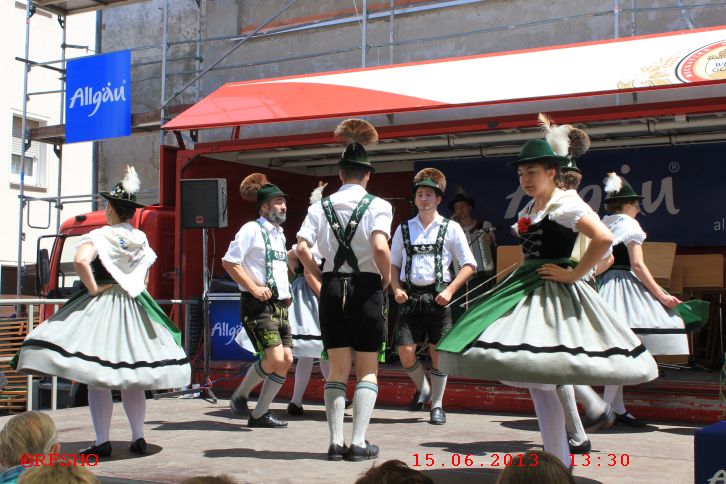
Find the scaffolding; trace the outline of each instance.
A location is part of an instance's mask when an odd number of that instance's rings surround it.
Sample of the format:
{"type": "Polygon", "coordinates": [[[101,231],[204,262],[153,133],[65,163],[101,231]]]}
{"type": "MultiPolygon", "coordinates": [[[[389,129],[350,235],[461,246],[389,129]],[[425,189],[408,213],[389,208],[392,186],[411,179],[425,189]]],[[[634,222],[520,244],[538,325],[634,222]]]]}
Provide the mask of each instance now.
{"type": "MultiPolygon", "coordinates": [[[[200,79],[209,72],[304,59],[360,50],[361,56],[360,67],[366,67],[370,49],[388,49],[388,63],[393,65],[396,47],[451,39],[500,31],[508,31],[595,17],[613,16],[613,37],[621,37],[620,26],[621,16],[629,13],[631,17],[631,35],[638,35],[634,16],[638,13],[678,10],[689,28],[694,27],[690,12],[697,8],[725,7],[726,2],[684,5],[683,0],[676,0],[674,6],[636,7],[636,0],[630,0],[630,7],[623,7],[627,0],[613,0],[611,9],[575,15],[557,17],[413,39],[397,39],[395,34],[396,16],[418,12],[484,2],[484,0],[445,0],[422,2],[403,2],[399,0],[389,0],[387,6],[379,4],[370,10],[367,0],[351,1],[355,13],[299,23],[292,26],[269,26],[298,1],[294,0],[280,0],[280,8],[248,33],[202,38],[202,28],[208,0],[187,0],[197,5],[196,37],[188,40],[169,40],[169,0],[160,0],[162,4],[162,34],[160,43],[131,47],[132,53],[152,49],[158,49],[162,52],[158,60],[139,62],[131,66],[160,64],[160,75],[134,80],[138,82],[160,79],[160,93],[157,111],[132,114],[132,132],[158,132],[159,144],[163,146],[166,135],[161,128],[171,117],[189,106],[171,103],[193,85],[195,103],[202,96],[200,79]],[[356,23],[360,25],[360,44],[321,52],[294,55],[278,59],[268,59],[249,64],[220,65],[251,39],[262,36],[273,36],[301,30],[356,23]],[[232,41],[233,45],[212,62],[204,64],[201,53],[202,43],[232,41]],[[370,43],[368,36],[369,22],[373,19],[388,19],[388,42],[370,43]],[[171,46],[195,44],[195,55],[175,58],[167,55],[171,46]],[[194,77],[169,95],[167,78],[185,75],[194,77]],[[194,59],[194,71],[167,72],[170,64],[194,59]]],[[[66,16],[87,12],[96,12],[96,55],[102,51],[100,35],[104,10],[136,3],[144,3],[150,0],[28,0],[26,7],[25,56],[16,60],[25,63],[23,87],[22,122],[22,143],[19,204],[18,213],[18,236],[16,296],[21,298],[21,275],[26,205],[29,215],[31,202],[48,203],[49,216],[46,228],[50,228],[50,208],[53,203],[56,210],[56,232],[60,227],[60,213],[64,203],[92,202],[93,211],[97,209],[99,141],[93,141],[92,168],[92,194],[83,196],[61,196],[64,133],[66,49],[81,47],[66,44],[66,16]],[[25,192],[25,153],[32,140],[52,144],[58,159],[58,184],[56,196],[40,198],[27,196],[25,192]],[[29,59],[31,19],[38,9],[56,15],[62,31],[61,58],[56,60],[39,62],[29,59]],[[27,103],[30,96],[60,93],[60,125],[29,130],[27,126],[27,103]],[[60,87],[58,91],[28,92],[28,76],[32,68],[49,69],[60,73],[60,87]]],[[[183,139],[178,134],[177,141],[183,146],[183,139]]]]}

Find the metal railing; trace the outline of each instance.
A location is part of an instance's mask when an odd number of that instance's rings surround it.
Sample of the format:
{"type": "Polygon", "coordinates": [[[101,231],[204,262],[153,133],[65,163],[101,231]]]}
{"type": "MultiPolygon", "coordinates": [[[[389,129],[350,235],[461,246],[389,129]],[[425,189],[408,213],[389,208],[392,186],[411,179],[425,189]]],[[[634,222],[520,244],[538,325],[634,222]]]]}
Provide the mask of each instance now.
{"type": "MultiPolygon", "coordinates": [[[[35,306],[39,306],[38,310],[40,315],[40,306],[45,305],[53,305],[53,313],[58,311],[60,305],[64,304],[70,299],[20,298],[15,298],[11,299],[0,299],[0,307],[5,306],[15,306],[22,305],[27,306],[27,316],[18,317],[17,319],[28,318],[25,322],[28,326],[28,335],[34,328],[35,306]]],[[[27,395],[26,410],[32,410],[33,404],[33,375],[27,375],[27,395]]],[[[57,395],[58,391],[57,380],[58,376],[51,376],[51,410],[57,410],[57,395]]],[[[199,300],[193,300],[168,299],[155,301],[161,305],[179,305],[198,304],[199,300]]],[[[0,362],[8,362],[12,360],[12,356],[0,357],[0,362]]]]}

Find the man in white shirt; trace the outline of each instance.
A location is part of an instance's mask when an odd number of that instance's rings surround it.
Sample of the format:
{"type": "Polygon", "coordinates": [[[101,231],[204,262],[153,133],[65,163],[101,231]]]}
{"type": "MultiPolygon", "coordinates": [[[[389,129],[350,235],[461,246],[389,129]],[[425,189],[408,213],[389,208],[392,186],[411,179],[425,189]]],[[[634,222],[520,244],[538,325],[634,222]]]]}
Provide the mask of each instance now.
{"type": "Polygon", "coordinates": [[[248,371],[239,387],[235,391],[230,401],[231,410],[238,415],[249,415],[248,427],[286,428],[288,423],[269,411],[269,406],[284,383],[288,370],[292,363],[292,336],[288,318],[288,309],[291,299],[290,288],[287,275],[287,253],[284,233],[280,226],[286,219],[286,195],[275,185],[269,183],[264,175],[255,173],[245,178],[240,186],[240,193],[245,200],[256,201],[260,218],[244,224],[236,235],[223,259],[223,266],[241,289],[241,318],[244,329],[258,352],[265,354],[248,371]],[[250,392],[261,382],[263,383],[256,408],[250,413],[247,404],[250,392]]]}
{"type": "Polygon", "coordinates": [[[419,172],[414,179],[414,200],[419,214],[398,227],[393,238],[391,251],[392,269],[392,286],[396,302],[401,305],[399,320],[396,329],[396,345],[402,365],[416,385],[417,390],[410,407],[411,410],[421,410],[426,402],[431,401],[430,424],[441,425],[447,421],[442,405],[447,375],[438,370],[438,353],[435,346],[452,325],[451,312],[447,306],[455,293],[476,272],[477,264],[461,226],[457,222],[446,219],[437,213],[437,207],[441,203],[446,184],[445,176],[438,169],[428,168],[419,172]],[[432,361],[431,375],[432,385],[428,383],[424,370],[416,355],[416,346],[426,340],[429,342],[429,349],[432,361]],[[461,268],[453,281],[449,269],[454,260],[461,268]]]}
{"type": "Polygon", "coordinates": [[[337,192],[310,207],[306,218],[298,234],[297,253],[306,270],[322,281],[319,317],[324,346],[330,361],[331,369],[325,387],[324,396],[330,433],[330,442],[327,458],[333,460],[361,461],[378,457],[379,449],[364,439],[378,393],[377,378],[378,358],[385,348],[386,323],[385,290],[390,281],[390,254],[388,242],[392,220],[392,208],[390,203],[367,193],[365,188],[373,171],[365,147],[377,141],[376,129],[364,120],[351,119],[341,123],[336,130],[336,136],[348,145],[339,163],[339,175],[343,185],[337,192]],[[353,400],[353,432],[350,448],[345,447],[343,432],[346,384],[352,366],[354,356],[357,382],[353,400]],[[310,248],[317,243],[322,258],[325,262],[322,272],[313,259],[310,248]]]}

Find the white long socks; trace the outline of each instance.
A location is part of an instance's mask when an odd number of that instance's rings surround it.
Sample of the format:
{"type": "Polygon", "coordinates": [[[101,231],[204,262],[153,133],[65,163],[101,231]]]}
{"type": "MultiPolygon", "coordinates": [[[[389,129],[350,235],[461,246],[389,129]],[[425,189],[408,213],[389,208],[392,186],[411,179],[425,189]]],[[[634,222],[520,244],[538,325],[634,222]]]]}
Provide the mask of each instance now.
{"type": "Polygon", "coordinates": [[[88,393],[89,408],[96,435],[96,445],[102,444],[110,440],[109,436],[110,432],[111,419],[113,411],[113,404],[111,390],[102,388],[92,387],[88,386],[88,393]]]}
{"type": "Polygon", "coordinates": [[[566,467],[570,467],[569,449],[563,410],[559,399],[555,391],[543,390],[534,388],[530,388],[529,390],[533,400],[535,409],[539,424],[544,450],[556,456],[563,462],[566,467]]]}
{"type": "Polygon", "coordinates": [[[291,402],[298,406],[301,406],[303,397],[308,384],[313,366],[314,358],[310,357],[299,357],[296,364],[294,376],[294,381],[295,381],[293,394],[291,402]]]}
{"type": "Polygon", "coordinates": [[[566,426],[566,429],[569,435],[569,439],[576,445],[583,444],[588,438],[581,421],[578,410],[575,398],[575,392],[572,385],[559,385],[556,390],[563,409],[566,426]]]}
{"type": "MultiPolygon", "coordinates": [[[[88,387],[88,393],[89,407],[96,434],[96,440],[95,444],[99,445],[110,440],[110,432],[111,420],[113,412],[113,403],[111,390],[102,388],[92,387],[88,387]]],[[[145,417],[146,402],[144,390],[122,390],[121,393],[124,409],[131,427],[132,433],[132,442],[145,436],[143,428],[145,417]]]]}
{"type": "Polygon", "coordinates": [[[604,397],[605,401],[609,404],[614,412],[618,414],[624,414],[628,412],[625,408],[623,394],[623,386],[617,385],[606,385],[604,388],[604,397]]]}
{"type": "Polygon", "coordinates": [[[132,431],[132,442],[144,437],[144,426],[146,403],[145,390],[122,390],[121,393],[123,405],[132,431]]]}

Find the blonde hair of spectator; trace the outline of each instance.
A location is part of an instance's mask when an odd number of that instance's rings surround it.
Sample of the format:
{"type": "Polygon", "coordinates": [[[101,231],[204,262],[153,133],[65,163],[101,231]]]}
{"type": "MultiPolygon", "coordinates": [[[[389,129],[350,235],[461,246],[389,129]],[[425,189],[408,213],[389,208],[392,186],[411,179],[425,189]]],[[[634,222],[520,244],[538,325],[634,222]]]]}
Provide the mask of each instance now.
{"type": "Polygon", "coordinates": [[[222,475],[216,476],[208,475],[206,476],[197,476],[188,478],[183,480],[180,484],[237,484],[237,482],[231,477],[227,475],[222,475]]]}
{"type": "Polygon", "coordinates": [[[80,466],[40,466],[29,469],[22,473],[17,484],[45,484],[49,483],[58,484],[100,484],[99,480],[91,471],[84,467],[80,466]]]}
{"type": "Polygon", "coordinates": [[[6,467],[12,467],[21,464],[21,458],[23,454],[50,454],[57,442],[57,431],[52,419],[45,413],[34,411],[28,411],[12,417],[5,425],[0,432],[0,463],[6,467]]]}
{"type": "Polygon", "coordinates": [[[514,459],[512,465],[505,468],[497,480],[495,484],[529,484],[533,483],[542,484],[575,484],[575,481],[570,470],[566,467],[559,458],[550,453],[542,451],[530,451],[525,454],[522,460],[523,466],[515,465],[520,462],[518,457],[514,459]]]}

